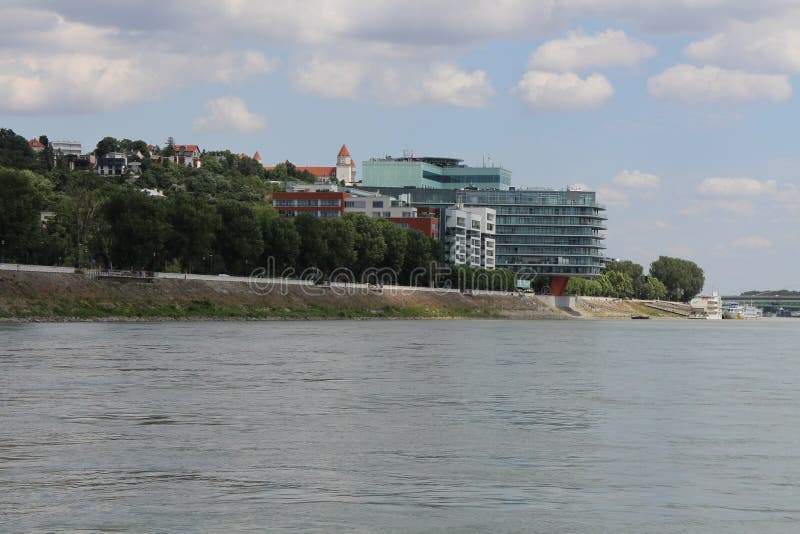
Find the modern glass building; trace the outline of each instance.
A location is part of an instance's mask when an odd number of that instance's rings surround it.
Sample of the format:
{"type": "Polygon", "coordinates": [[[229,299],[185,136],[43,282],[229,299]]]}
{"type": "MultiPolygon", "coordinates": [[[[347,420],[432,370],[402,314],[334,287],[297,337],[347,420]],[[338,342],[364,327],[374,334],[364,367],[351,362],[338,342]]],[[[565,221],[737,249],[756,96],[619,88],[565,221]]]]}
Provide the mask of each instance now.
{"type": "Polygon", "coordinates": [[[412,187],[424,189],[458,189],[467,188],[508,190],[511,183],[511,171],[498,167],[470,167],[463,164],[463,160],[451,158],[431,157],[417,157],[409,156],[401,158],[388,157],[381,159],[374,158],[362,163],[362,183],[364,187],[383,188],[397,188],[412,187]]]}
{"type": "Polygon", "coordinates": [[[555,190],[551,189],[488,190],[467,189],[455,190],[405,189],[380,190],[385,194],[404,194],[411,205],[443,208],[455,204],[493,208],[496,212],[496,267],[510,269],[516,272],[550,276],[552,294],[563,294],[568,278],[573,276],[592,277],[599,275],[604,265],[605,207],[597,202],[595,192],[576,189],[555,190]]]}

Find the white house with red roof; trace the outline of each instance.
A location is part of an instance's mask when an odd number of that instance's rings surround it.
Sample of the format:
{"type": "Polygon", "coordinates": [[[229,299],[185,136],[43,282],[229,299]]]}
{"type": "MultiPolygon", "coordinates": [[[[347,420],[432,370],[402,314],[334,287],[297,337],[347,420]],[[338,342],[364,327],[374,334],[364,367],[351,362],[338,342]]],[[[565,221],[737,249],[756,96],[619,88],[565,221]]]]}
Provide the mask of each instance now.
{"type": "Polygon", "coordinates": [[[35,153],[39,153],[45,149],[45,145],[42,143],[37,139],[31,139],[27,142],[31,148],[35,153]]]}
{"type": "Polygon", "coordinates": [[[174,163],[183,165],[188,167],[199,168],[201,167],[202,163],[200,159],[201,153],[198,145],[174,145],[174,156],[162,157],[174,163]]]}

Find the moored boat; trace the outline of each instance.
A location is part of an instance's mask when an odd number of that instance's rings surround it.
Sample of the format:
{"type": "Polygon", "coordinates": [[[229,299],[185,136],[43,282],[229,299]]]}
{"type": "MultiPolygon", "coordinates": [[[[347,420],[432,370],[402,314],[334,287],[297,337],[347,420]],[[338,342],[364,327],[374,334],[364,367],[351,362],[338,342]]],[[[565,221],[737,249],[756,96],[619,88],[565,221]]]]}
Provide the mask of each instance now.
{"type": "Polygon", "coordinates": [[[703,319],[718,320],[723,318],[721,300],[721,298],[717,292],[714,292],[710,295],[700,295],[694,298],[690,302],[690,319],[703,319]]]}

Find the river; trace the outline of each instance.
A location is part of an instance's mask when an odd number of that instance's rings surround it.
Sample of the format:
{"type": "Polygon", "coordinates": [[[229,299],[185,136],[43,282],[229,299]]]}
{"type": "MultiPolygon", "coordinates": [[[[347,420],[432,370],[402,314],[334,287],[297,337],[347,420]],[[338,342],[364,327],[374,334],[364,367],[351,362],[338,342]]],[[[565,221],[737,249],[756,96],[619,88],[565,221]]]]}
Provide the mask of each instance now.
{"type": "Polygon", "coordinates": [[[0,324],[0,529],[4,531],[239,531],[706,532],[792,532],[800,528],[800,320],[754,321],[382,321],[22,324],[0,324]]]}

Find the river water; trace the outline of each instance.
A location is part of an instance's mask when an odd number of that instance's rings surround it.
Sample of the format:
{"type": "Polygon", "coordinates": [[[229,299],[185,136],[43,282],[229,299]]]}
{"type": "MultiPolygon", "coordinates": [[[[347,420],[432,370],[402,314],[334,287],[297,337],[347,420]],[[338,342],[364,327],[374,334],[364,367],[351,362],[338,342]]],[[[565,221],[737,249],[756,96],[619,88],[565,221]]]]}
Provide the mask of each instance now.
{"type": "Polygon", "coordinates": [[[0,325],[0,529],[4,531],[294,531],[709,532],[796,532],[800,525],[800,320],[744,321],[388,321],[38,324],[0,325]]]}

